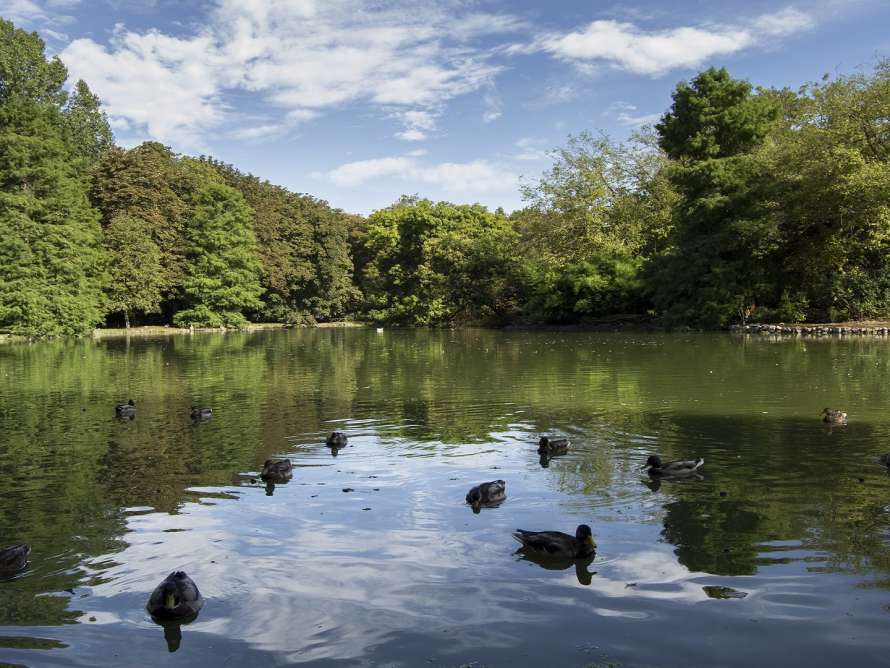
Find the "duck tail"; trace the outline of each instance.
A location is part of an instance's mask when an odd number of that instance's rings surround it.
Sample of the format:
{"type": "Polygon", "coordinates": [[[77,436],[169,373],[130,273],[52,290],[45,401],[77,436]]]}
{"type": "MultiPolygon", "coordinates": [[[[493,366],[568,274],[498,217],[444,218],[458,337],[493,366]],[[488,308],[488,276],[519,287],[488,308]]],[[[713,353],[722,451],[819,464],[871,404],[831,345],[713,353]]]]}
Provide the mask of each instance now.
{"type": "Polygon", "coordinates": [[[704,463],[704,458],[700,457],[696,459],[695,466],[694,468],[697,469],[701,467],[704,463]]]}
{"type": "Polygon", "coordinates": [[[521,544],[525,545],[525,542],[523,534],[523,530],[516,530],[511,534],[513,538],[521,544]]]}

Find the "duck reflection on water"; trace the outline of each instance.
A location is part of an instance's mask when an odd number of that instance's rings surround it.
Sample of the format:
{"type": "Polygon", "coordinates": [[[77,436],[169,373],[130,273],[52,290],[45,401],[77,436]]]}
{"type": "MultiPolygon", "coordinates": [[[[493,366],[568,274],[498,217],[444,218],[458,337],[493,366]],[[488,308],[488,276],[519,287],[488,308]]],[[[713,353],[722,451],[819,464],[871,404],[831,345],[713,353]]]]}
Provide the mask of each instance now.
{"type": "Polygon", "coordinates": [[[675,476],[670,476],[648,477],[640,481],[653,492],[658,492],[665,481],[671,485],[704,481],[705,477],[701,473],[696,473],[691,475],[675,476]]]}
{"type": "Polygon", "coordinates": [[[146,607],[153,621],[164,628],[164,636],[170,653],[179,650],[182,638],[180,626],[189,624],[196,619],[204,603],[204,599],[193,580],[185,572],[177,571],[172,573],[155,588],[150,597],[146,607]]]}
{"type": "Polygon", "coordinates": [[[574,567],[577,580],[582,586],[589,586],[596,571],[589,571],[588,567],[592,564],[595,558],[595,554],[579,558],[557,557],[548,557],[534,551],[521,547],[513,554],[519,557],[521,561],[529,561],[547,570],[562,571],[574,567]]]}

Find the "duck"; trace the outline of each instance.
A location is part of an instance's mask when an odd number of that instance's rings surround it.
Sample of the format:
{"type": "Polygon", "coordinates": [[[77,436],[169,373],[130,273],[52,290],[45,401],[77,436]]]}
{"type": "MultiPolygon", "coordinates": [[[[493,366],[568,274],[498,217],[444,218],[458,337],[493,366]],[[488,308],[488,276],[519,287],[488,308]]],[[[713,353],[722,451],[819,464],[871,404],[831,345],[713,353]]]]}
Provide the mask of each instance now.
{"type": "Polygon", "coordinates": [[[567,453],[570,442],[567,438],[551,439],[545,436],[542,436],[539,441],[538,453],[549,457],[563,455],[567,453]]]}
{"type": "Polygon", "coordinates": [[[162,619],[184,619],[196,616],[204,604],[204,600],[193,580],[183,571],[175,571],[169,575],[154,589],[145,607],[152,616],[162,619]]]}
{"type": "Polygon", "coordinates": [[[283,459],[279,460],[267,459],[264,463],[260,476],[265,481],[280,482],[285,481],[290,479],[292,475],[292,463],[290,459],[283,459]]]}
{"type": "Polygon", "coordinates": [[[211,408],[207,407],[200,408],[192,406],[190,410],[190,415],[192,419],[198,421],[211,419],[213,415],[211,408]]]}
{"type": "Polygon", "coordinates": [[[492,505],[500,503],[506,498],[505,489],[506,485],[504,479],[482,483],[473,487],[466,495],[466,502],[472,506],[474,513],[478,513],[483,505],[492,505]]]}
{"type": "Polygon", "coordinates": [[[348,439],[345,433],[338,431],[333,431],[326,439],[326,446],[333,448],[342,448],[347,445],[348,439]]]}
{"type": "Polygon", "coordinates": [[[133,399],[129,399],[126,403],[120,403],[115,406],[115,412],[117,417],[122,418],[129,418],[135,416],[135,403],[133,399]]]}
{"type": "Polygon", "coordinates": [[[28,557],[31,551],[31,547],[27,544],[17,544],[1,549],[0,550],[0,575],[7,575],[16,573],[26,568],[29,564],[28,557]]]}
{"type": "Polygon", "coordinates": [[[886,467],[890,470],[890,451],[880,456],[878,460],[879,464],[886,467]]]}
{"type": "Polygon", "coordinates": [[[833,424],[846,424],[847,420],[847,413],[839,410],[835,410],[828,408],[824,408],[821,414],[823,422],[833,424]]]}
{"type": "Polygon", "coordinates": [[[597,546],[593,539],[591,528],[585,524],[580,524],[577,528],[574,536],[556,531],[545,531],[537,532],[518,529],[511,535],[522,544],[523,549],[531,553],[552,558],[575,559],[588,557],[594,554],[597,546]]]}
{"type": "Polygon", "coordinates": [[[643,468],[648,468],[648,472],[650,476],[676,476],[693,475],[704,463],[704,459],[700,457],[694,460],[690,460],[666,462],[662,462],[659,456],[651,454],[643,468]]]}

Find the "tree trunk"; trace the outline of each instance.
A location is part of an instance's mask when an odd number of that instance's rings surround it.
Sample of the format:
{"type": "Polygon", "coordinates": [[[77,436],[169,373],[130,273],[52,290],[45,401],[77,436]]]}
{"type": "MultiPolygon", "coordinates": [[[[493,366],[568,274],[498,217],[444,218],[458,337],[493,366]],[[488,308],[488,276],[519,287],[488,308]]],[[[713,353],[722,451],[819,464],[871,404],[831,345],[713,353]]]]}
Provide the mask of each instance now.
{"type": "Polygon", "coordinates": [[[124,311],[125,325],[125,329],[130,329],[130,321],[128,311],[124,311]]]}

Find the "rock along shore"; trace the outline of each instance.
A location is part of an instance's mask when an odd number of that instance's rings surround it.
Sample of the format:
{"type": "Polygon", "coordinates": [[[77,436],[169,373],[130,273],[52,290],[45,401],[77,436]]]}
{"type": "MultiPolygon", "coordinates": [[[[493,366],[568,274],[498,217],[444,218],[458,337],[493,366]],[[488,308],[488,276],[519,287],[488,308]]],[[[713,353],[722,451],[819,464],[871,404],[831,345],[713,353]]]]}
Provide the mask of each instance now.
{"type": "Polygon", "coordinates": [[[799,336],[890,336],[890,326],[884,325],[873,326],[835,325],[818,324],[812,325],[789,325],[781,324],[762,324],[734,325],[730,326],[730,331],[734,333],[799,336]]]}

